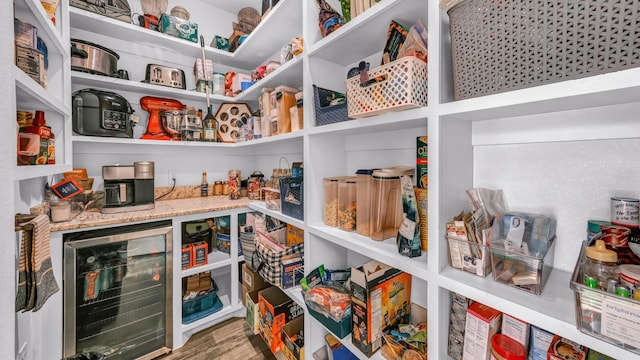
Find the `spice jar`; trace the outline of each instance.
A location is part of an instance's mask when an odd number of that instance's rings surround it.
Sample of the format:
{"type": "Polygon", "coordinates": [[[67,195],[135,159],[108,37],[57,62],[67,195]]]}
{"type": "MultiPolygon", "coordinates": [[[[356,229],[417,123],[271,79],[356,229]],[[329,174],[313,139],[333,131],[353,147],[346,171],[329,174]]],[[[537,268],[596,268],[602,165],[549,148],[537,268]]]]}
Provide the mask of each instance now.
{"type": "Polygon", "coordinates": [[[357,189],[355,176],[351,177],[344,177],[338,181],[338,224],[339,228],[345,231],[354,231],[356,228],[356,221],[357,217],[356,208],[356,193],[357,189]]]}
{"type": "Polygon", "coordinates": [[[214,186],[214,190],[213,194],[216,195],[223,195],[223,185],[222,181],[215,181],[214,186]]]}
{"type": "Polygon", "coordinates": [[[374,171],[372,175],[372,189],[373,187],[371,218],[371,239],[380,241],[396,237],[403,219],[402,200],[402,189],[400,179],[401,175],[413,175],[413,168],[409,167],[393,167],[374,171]]]}
{"type": "Polygon", "coordinates": [[[229,182],[227,181],[223,181],[222,186],[222,195],[229,195],[229,182]]]}
{"type": "Polygon", "coordinates": [[[511,338],[503,334],[494,334],[491,339],[491,360],[526,360],[527,352],[525,348],[522,344],[511,338]]]}
{"type": "Polygon", "coordinates": [[[607,249],[604,240],[598,239],[594,245],[585,248],[585,254],[586,260],[582,267],[584,277],[593,278],[598,279],[598,288],[607,291],[607,284],[608,280],[617,278],[616,272],[617,270],[617,254],[614,250],[607,249]]]}
{"type": "Polygon", "coordinates": [[[356,221],[356,230],[358,234],[365,236],[370,236],[370,222],[372,187],[372,176],[373,170],[367,169],[361,169],[356,172],[356,210],[357,214],[356,221]]]}
{"type": "Polygon", "coordinates": [[[338,225],[338,185],[339,177],[332,177],[323,179],[324,201],[323,221],[325,225],[337,227],[338,225]]]}

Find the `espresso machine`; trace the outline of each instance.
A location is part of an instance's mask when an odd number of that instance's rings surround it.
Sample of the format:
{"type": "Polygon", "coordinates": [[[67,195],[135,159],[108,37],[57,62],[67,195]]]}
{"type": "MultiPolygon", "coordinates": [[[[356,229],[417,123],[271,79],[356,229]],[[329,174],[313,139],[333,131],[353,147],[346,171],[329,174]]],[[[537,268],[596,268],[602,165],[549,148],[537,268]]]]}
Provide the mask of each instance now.
{"type": "Polygon", "coordinates": [[[102,167],[102,174],[104,183],[105,195],[105,204],[100,211],[103,213],[114,213],[152,209],[155,207],[154,196],[154,162],[148,161],[135,162],[133,165],[107,165],[102,167]]]}

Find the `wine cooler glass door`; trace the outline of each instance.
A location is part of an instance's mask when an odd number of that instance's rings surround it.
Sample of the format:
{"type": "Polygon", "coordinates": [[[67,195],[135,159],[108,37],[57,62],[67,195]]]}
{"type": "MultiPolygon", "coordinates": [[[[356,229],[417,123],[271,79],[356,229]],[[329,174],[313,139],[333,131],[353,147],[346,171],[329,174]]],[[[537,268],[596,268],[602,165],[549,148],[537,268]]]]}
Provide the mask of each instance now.
{"type": "Polygon", "coordinates": [[[108,359],[128,359],[151,358],[171,350],[171,320],[170,265],[171,227],[123,234],[110,235],[65,242],[65,356],[80,354],[98,353],[108,359]]]}

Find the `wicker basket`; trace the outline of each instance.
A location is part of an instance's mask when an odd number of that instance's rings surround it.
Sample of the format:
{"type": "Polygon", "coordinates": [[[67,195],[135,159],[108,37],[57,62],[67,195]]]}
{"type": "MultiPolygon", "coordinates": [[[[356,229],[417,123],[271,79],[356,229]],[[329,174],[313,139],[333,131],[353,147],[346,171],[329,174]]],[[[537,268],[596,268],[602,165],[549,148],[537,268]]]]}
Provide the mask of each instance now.
{"type": "Polygon", "coordinates": [[[640,47],[637,42],[640,37],[640,0],[620,1],[595,0],[591,1],[552,0],[516,1],[467,0],[448,10],[451,36],[454,80],[454,96],[456,100],[497,93],[636,67],[640,65],[640,47]]]}
{"type": "Polygon", "coordinates": [[[361,118],[396,111],[411,109],[427,105],[427,63],[411,56],[407,56],[381,66],[369,71],[369,79],[379,78],[383,80],[361,87],[360,76],[355,76],[346,80],[347,92],[348,116],[352,118],[361,118]]]}

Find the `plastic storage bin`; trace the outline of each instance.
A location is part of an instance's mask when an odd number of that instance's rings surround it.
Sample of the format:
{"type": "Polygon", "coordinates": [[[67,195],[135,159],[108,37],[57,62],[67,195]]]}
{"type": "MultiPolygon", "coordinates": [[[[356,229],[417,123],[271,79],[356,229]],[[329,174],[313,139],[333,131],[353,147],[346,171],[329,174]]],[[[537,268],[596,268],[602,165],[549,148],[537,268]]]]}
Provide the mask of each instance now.
{"type": "Polygon", "coordinates": [[[347,102],[333,105],[331,103],[332,99],[339,97],[344,97],[344,94],[336,92],[313,85],[314,95],[314,105],[316,121],[317,126],[330,124],[349,120],[347,112],[347,102]]]}
{"type": "Polygon", "coordinates": [[[217,295],[218,289],[217,285],[212,280],[212,288],[203,294],[198,295],[195,297],[187,300],[183,300],[182,305],[182,323],[187,324],[209,315],[218,311],[222,308],[222,304],[217,295]]]}
{"type": "Polygon", "coordinates": [[[262,188],[263,193],[263,197],[265,200],[266,208],[270,210],[281,211],[280,189],[268,188],[262,188]]]}
{"type": "Polygon", "coordinates": [[[543,285],[547,280],[552,269],[554,259],[555,247],[555,236],[548,241],[548,247],[539,256],[530,256],[517,252],[513,252],[506,249],[504,240],[493,241],[490,246],[493,278],[495,281],[532,293],[538,295],[542,293],[543,285]]]}
{"type": "Polygon", "coordinates": [[[450,28],[454,79],[454,96],[456,100],[496,93],[636,67],[640,65],[637,49],[637,40],[640,35],[640,27],[630,26],[622,30],[620,26],[637,17],[640,1],[619,1],[601,0],[584,3],[561,2],[550,0],[508,2],[488,0],[470,0],[459,3],[448,11],[450,28]]]}
{"type": "Polygon", "coordinates": [[[352,118],[358,118],[421,107],[427,105],[427,63],[411,56],[407,56],[368,71],[370,82],[362,86],[360,76],[354,76],[346,80],[347,92],[348,116],[352,118]],[[370,81],[377,78],[381,81],[370,81]]]}
{"type": "Polygon", "coordinates": [[[491,271],[491,254],[488,246],[474,242],[449,236],[445,236],[449,249],[449,265],[453,268],[465,271],[483,277],[487,276],[491,271]]]}
{"type": "Polygon", "coordinates": [[[582,265],[586,262],[585,250],[586,242],[584,242],[571,278],[570,286],[574,293],[576,326],[582,332],[640,355],[640,339],[636,336],[630,335],[637,331],[637,320],[640,316],[640,301],[629,298],[625,298],[612,293],[586,286],[583,281],[582,265]]]}
{"type": "Polygon", "coordinates": [[[300,220],[304,219],[303,183],[303,178],[287,177],[280,179],[281,208],[283,214],[300,220]]]}

